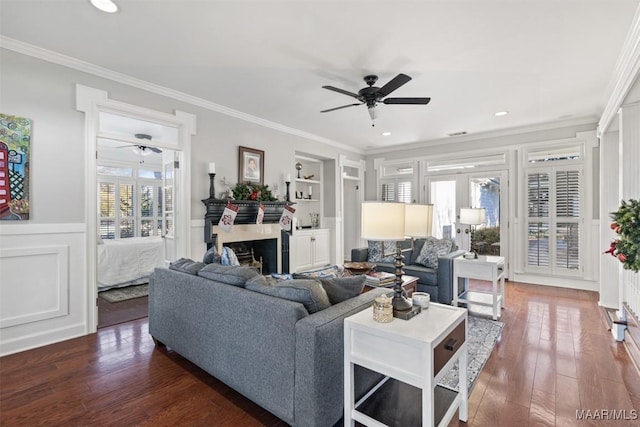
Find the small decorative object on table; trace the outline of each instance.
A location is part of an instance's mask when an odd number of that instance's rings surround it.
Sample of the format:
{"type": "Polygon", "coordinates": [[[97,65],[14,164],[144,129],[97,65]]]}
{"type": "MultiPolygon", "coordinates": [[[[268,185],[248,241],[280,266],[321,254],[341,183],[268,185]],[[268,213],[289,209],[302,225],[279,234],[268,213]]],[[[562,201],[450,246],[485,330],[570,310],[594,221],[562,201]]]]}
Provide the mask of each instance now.
{"type": "Polygon", "coordinates": [[[348,270],[355,275],[367,274],[375,268],[376,264],[369,262],[348,262],[344,264],[344,268],[348,270]]]}
{"type": "Polygon", "coordinates": [[[391,298],[387,297],[386,295],[382,295],[382,296],[375,298],[373,306],[373,320],[377,322],[384,323],[390,323],[393,319],[393,311],[391,302],[391,298]]]}
{"type": "Polygon", "coordinates": [[[428,293],[424,292],[414,292],[412,295],[412,301],[414,305],[418,305],[419,306],[423,309],[428,309],[430,301],[430,296],[428,293]]]}

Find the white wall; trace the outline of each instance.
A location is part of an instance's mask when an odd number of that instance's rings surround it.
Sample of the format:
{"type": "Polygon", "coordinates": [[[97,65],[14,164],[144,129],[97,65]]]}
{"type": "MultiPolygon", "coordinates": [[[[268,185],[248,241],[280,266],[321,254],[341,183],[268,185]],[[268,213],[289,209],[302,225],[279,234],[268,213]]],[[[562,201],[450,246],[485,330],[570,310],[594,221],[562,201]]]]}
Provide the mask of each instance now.
{"type": "MultiPolygon", "coordinates": [[[[209,196],[208,162],[216,161],[217,179],[224,177],[235,183],[237,179],[238,145],[265,150],[265,185],[280,185],[280,194],[284,195],[283,172],[295,173],[294,152],[299,151],[337,160],[341,153],[357,161],[362,157],[352,152],[229,116],[208,109],[8,50],[2,49],[0,53],[0,92],[2,96],[0,110],[4,113],[33,119],[31,171],[30,221],[17,223],[0,220],[0,355],[11,353],[84,334],[88,332],[86,295],[87,285],[86,251],[95,249],[86,247],[84,185],[85,167],[84,114],[75,110],[75,85],[79,84],[107,91],[110,99],[169,113],[179,110],[197,115],[197,133],[192,139],[191,192],[192,258],[200,258],[204,252],[203,233],[204,206],[201,201],[209,196]],[[18,306],[9,308],[9,302],[18,306]]],[[[223,187],[216,181],[217,192],[223,187]]]]}

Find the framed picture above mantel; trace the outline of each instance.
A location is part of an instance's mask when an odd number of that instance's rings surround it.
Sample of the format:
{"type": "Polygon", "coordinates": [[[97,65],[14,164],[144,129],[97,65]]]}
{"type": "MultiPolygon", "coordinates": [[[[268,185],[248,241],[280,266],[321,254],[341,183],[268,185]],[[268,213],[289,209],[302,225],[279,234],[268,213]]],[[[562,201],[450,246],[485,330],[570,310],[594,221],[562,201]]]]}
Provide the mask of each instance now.
{"type": "Polygon", "coordinates": [[[241,146],[239,146],[239,159],[238,182],[247,183],[257,183],[263,186],[264,176],[264,151],[241,146]]]}

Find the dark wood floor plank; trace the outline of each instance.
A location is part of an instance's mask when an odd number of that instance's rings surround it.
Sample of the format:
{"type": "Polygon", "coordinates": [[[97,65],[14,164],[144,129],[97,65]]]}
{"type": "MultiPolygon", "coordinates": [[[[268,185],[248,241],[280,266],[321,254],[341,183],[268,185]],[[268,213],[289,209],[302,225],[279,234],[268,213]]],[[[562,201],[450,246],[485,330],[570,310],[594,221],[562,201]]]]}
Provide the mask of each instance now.
{"type": "MultiPolygon", "coordinates": [[[[250,401],[171,350],[156,348],[148,333],[148,319],[140,319],[101,329],[95,334],[0,358],[0,426],[46,425],[51,426],[145,425],[150,426],[286,426],[277,417],[250,401]]],[[[468,424],[452,420],[449,426],[553,426],[638,425],[637,421],[576,420],[576,410],[640,409],[640,376],[622,344],[615,342],[599,312],[597,293],[509,282],[506,291],[506,308],[502,311],[503,331],[470,396],[468,424]]],[[[487,287],[486,283],[478,282],[471,286],[487,287]]]]}

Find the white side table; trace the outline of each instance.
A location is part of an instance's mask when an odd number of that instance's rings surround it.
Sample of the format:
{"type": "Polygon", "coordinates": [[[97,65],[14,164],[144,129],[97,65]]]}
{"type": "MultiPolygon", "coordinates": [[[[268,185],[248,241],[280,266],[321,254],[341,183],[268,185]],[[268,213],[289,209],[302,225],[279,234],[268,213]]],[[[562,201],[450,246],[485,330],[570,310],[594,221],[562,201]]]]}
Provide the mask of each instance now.
{"type": "Polygon", "coordinates": [[[453,300],[452,304],[457,307],[459,303],[473,304],[491,307],[493,308],[492,316],[495,321],[501,314],[499,309],[505,307],[504,297],[505,293],[504,286],[504,271],[505,261],[504,257],[498,256],[480,256],[476,259],[467,259],[460,257],[454,259],[453,290],[453,300]],[[492,292],[469,291],[468,286],[468,278],[483,280],[487,280],[492,282],[492,292]],[[465,287],[462,293],[458,294],[457,284],[459,278],[464,278],[465,287]],[[501,283],[498,288],[498,281],[501,283]]]}
{"type": "Polygon", "coordinates": [[[408,321],[396,319],[389,323],[374,322],[371,308],[364,310],[344,319],[344,421],[346,426],[353,426],[355,421],[370,426],[399,425],[446,426],[459,407],[459,419],[466,422],[468,415],[467,351],[466,337],[467,310],[459,308],[431,302],[430,307],[408,321]],[[382,374],[386,377],[356,403],[354,389],[354,368],[356,364],[382,374]],[[459,360],[459,392],[437,385],[456,360],[459,360]]]}

